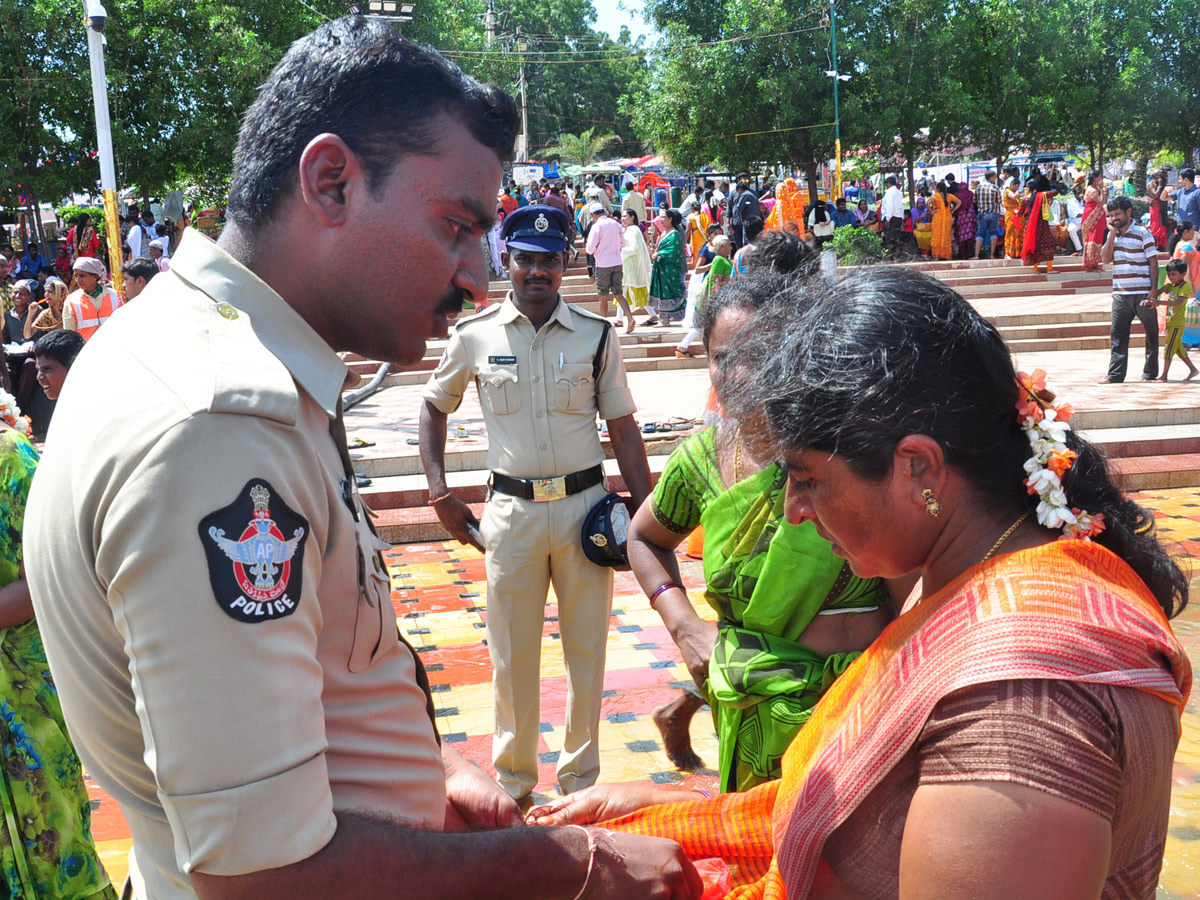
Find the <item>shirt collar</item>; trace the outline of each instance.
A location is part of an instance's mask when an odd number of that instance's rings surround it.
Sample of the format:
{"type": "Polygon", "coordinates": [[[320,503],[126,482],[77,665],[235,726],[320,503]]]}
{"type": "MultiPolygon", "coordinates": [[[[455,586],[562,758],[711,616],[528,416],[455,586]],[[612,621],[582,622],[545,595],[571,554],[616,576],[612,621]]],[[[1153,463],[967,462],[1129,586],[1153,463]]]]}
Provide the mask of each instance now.
{"type": "Polygon", "coordinates": [[[329,346],[285,300],[256,275],[209,239],[190,227],[184,231],[179,248],[171,261],[171,272],[204,293],[216,303],[227,303],[248,316],[256,336],[267,350],[280,360],[300,385],[332,419],[335,415],[341,391],[357,379],[329,346]]]}
{"type": "MultiPolygon", "coordinates": [[[[524,318],[528,321],[527,317],[518,309],[513,299],[513,293],[511,289],[507,294],[500,311],[496,317],[496,323],[503,325],[510,324],[520,318],[524,318]]],[[[556,322],[571,331],[576,331],[575,326],[568,306],[559,295],[557,304],[547,323],[556,322]]]]}

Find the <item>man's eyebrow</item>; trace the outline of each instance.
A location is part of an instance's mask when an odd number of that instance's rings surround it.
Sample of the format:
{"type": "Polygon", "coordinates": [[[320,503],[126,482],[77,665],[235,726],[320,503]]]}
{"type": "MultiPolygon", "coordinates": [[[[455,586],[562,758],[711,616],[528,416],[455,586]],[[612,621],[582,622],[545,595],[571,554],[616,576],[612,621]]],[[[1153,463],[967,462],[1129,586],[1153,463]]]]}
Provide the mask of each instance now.
{"type": "Polygon", "coordinates": [[[449,197],[444,202],[464,208],[473,216],[478,227],[485,230],[489,229],[495,221],[495,212],[488,204],[479,202],[475,197],[468,195],[449,197]]]}

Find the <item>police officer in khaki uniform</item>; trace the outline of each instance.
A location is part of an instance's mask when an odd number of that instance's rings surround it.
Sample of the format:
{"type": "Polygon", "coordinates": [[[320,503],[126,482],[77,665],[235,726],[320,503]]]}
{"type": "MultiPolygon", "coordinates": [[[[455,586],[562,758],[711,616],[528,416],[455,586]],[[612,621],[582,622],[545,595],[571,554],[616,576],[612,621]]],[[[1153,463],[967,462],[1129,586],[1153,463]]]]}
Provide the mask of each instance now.
{"type": "Polygon", "coordinates": [[[59,402],[25,518],[26,560],[37,618],[70,731],[87,769],[119,804],[132,833],[131,875],[138,900],[265,900],[374,897],[537,898],[573,896],[588,879],[587,896],[699,896],[697,877],[674,844],[642,838],[633,846],[597,845],[576,829],[520,829],[517,806],[491,779],[438,742],[417,656],[399,638],[381,548],[355,489],[338,397],[350,377],[336,350],[411,364],[466,297],[482,297],[487,281],[478,239],[491,227],[491,196],[511,151],[518,118],[512,99],[467,77],[433,52],[404,41],[387,24],[352,16],[328,23],[291,47],[246,115],[235,162],[228,223],[218,245],[188,229],[169,273],[156,276],[140,302],[121,309],[85,348],[59,402]],[[357,254],[380,243],[407,251],[375,272],[357,254]],[[359,279],[353,316],[344,315],[341,284],[359,279]],[[443,835],[442,829],[505,829],[472,835],[443,835]]]}
{"type": "Polygon", "coordinates": [[[612,589],[612,569],[592,563],[582,551],[581,530],[587,511],[607,494],[601,464],[605,456],[596,429],[597,412],[607,423],[614,452],[635,509],[650,492],[649,470],[616,337],[605,319],[563,301],[557,292],[568,260],[568,220],[558,208],[533,204],[505,218],[503,232],[512,289],[504,302],[460,323],[425,390],[420,427],[422,456],[433,506],[452,536],[485,550],[488,583],[487,634],[494,672],[495,718],[493,758],[500,783],[512,797],[524,802],[537,784],[540,650],[547,588],[553,583],[569,688],[563,749],[556,764],[559,786],[566,794],[595,783],[599,772],[598,730],[612,589]],[[467,506],[446,488],[444,458],[447,414],[457,409],[470,383],[476,383],[488,432],[491,493],[481,522],[476,523],[467,506]],[[470,531],[477,523],[482,545],[470,531]]]}

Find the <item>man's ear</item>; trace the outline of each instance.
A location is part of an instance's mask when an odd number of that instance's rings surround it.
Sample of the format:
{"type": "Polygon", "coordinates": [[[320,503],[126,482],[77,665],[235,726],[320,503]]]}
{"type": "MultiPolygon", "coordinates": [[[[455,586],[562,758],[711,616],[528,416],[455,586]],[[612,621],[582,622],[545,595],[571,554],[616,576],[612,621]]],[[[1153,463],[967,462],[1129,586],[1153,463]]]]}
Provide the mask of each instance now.
{"type": "Polygon", "coordinates": [[[366,189],[365,176],[358,157],[338,135],[325,133],[312,139],[302,153],[299,164],[299,183],[304,203],[319,223],[326,228],[337,227],[345,222],[348,205],[355,192],[366,189]]]}

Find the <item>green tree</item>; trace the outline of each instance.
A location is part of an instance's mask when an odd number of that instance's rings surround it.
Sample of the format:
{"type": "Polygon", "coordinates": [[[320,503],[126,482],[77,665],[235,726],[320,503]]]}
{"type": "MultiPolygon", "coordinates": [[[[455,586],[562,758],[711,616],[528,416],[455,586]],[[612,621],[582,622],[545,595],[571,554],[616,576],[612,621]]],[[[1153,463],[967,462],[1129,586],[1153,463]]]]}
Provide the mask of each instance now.
{"type": "MultiPolygon", "coordinates": [[[[686,0],[648,0],[647,10],[666,33],[657,50],[657,63],[646,92],[626,97],[638,131],[681,168],[694,168],[714,163],[734,170],[779,162],[804,169],[815,196],[817,167],[832,155],[834,142],[832,84],[824,72],[831,67],[829,29],[820,19],[821,7],[798,16],[796,3],[780,0],[715,0],[703,8],[686,0]]],[[[852,94],[841,103],[843,142],[853,142],[861,104],[852,94]]],[[[858,70],[852,50],[838,61],[841,71],[858,70]]]]}
{"type": "Polygon", "coordinates": [[[962,133],[941,111],[941,97],[960,88],[948,64],[949,51],[954,39],[950,8],[939,0],[895,0],[890,4],[862,3],[845,6],[845,15],[838,20],[846,25],[848,44],[861,64],[845,90],[861,98],[861,117],[856,129],[864,146],[875,148],[881,158],[906,160],[910,196],[914,186],[913,165],[926,151],[958,140],[962,133]]]}
{"type": "Polygon", "coordinates": [[[605,146],[616,140],[618,136],[614,133],[596,134],[594,126],[578,134],[562,133],[558,135],[557,142],[542,151],[543,155],[552,158],[557,158],[583,166],[589,166],[598,159],[605,146]]]}
{"type": "Polygon", "coordinates": [[[1187,165],[1198,166],[1197,150],[1200,146],[1200,105],[1196,102],[1200,94],[1200,43],[1196,38],[1196,6],[1192,0],[1159,0],[1151,7],[1149,28],[1144,38],[1143,49],[1148,59],[1150,76],[1140,80],[1140,118],[1143,129],[1156,132],[1161,143],[1183,154],[1187,165]]]}
{"type": "Polygon", "coordinates": [[[0,205],[11,211],[31,208],[42,199],[56,201],[70,192],[88,188],[98,180],[98,168],[87,152],[94,146],[94,122],[88,123],[92,113],[88,57],[76,50],[83,45],[82,9],[81,4],[47,3],[42,0],[2,0],[0,8],[0,205]]]}

